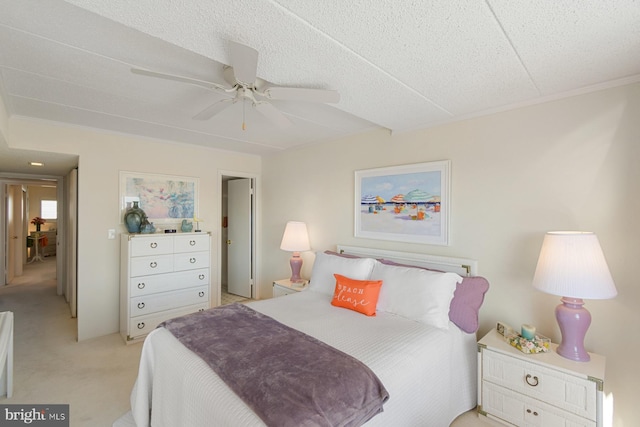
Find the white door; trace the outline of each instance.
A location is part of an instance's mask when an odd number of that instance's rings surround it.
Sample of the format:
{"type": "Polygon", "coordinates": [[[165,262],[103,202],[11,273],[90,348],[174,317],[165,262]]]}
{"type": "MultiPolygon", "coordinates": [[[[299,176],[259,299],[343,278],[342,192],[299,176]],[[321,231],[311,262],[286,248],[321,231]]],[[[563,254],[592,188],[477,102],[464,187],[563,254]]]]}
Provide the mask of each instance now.
{"type": "Polygon", "coordinates": [[[229,293],[248,298],[252,298],[252,219],[251,215],[252,209],[252,196],[251,179],[245,178],[228,181],[228,209],[227,213],[228,219],[227,262],[227,280],[229,293]]]}
{"type": "Polygon", "coordinates": [[[7,185],[7,228],[6,232],[8,237],[7,258],[7,278],[6,283],[11,283],[16,276],[22,275],[22,266],[23,260],[21,251],[22,247],[21,243],[23,238],[22,227],[22,195],[21,186],[17,185],[7,185]]]}
{"type": "Polygon", "coordinates": [[[71,315],[74,319],[77,315],[77,214],[77,187],[78,173],[77,169],[73,169],[68,175],[65,181],[67,198],[66,214],[66,227],[65,231],[66,237],[66,254],[66,273],[67,280],[65,292],[66,299],[70,305],[71,315]]]}

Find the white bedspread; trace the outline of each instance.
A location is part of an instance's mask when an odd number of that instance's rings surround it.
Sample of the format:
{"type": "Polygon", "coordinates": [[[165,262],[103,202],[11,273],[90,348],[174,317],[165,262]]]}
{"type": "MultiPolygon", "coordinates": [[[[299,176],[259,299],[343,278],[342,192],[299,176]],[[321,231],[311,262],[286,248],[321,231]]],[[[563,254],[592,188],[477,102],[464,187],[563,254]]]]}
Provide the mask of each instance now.
{"type": "MultiPolygon", "coordinates": [[[[366,426],[448,426],[457,415],[476,406],[476,337],[472,334],[466,334],[451,323],[448,332],[386,313],[371,318],[344,308],[331,307],[328,296],[308,291],[284,297],[250,303],[252,308],[319,339],[361,360],[373,370],[389,392],[390,397],[384,406],[384,411],[368,422],[366,426]]],[[[202,360],[183,346],[165,329],[157,329],[146,338],[142,352],[138,378],[131,395],[132,413],[138,427],[152,425],[156,427],[195,426],[237,427],[264,426],[263,422],[232,392],[202,360]]]]}

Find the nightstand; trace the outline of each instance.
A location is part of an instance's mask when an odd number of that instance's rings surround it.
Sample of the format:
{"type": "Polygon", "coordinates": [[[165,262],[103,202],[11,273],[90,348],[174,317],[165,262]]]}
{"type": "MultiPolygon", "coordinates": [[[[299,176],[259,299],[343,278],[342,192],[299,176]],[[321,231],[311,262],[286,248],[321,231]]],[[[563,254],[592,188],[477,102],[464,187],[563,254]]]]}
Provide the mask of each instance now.
{"type": "Polygon", "coordinates": [[[293,283],[288,279],[281,279],[273,282],[273,297],[278,297],[292,294],[306,289],[308,284],[308,280],[303,280],[303,282],[297,283],[293,283]]]}
{"type": "Polygon", "coordinates": [[[483,415],[509,425],[525,426],[576,426],[603,427],[603,386],[605,367],[605,357],[590,352],[590,362],[578,362],[567,359],[556,353],[557,344],[551,344],[548,353],[526,354],[513,347],[494,329],[481,339],[478,344],[478,412],[483,415]]]}

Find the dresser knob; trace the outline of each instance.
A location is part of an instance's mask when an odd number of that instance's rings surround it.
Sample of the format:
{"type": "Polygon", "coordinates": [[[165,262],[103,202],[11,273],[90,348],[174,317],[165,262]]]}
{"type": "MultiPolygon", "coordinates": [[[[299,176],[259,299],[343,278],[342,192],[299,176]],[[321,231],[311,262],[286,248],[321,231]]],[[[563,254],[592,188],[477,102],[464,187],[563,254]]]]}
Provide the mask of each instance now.
{"type": "Polygon", "coordinates": [[[199,297],[204,297],[205,293],[202,291],[198,293],[199,297]]]}
{"type": "Polygon", "coordinates": [[[196,258],[190,258],[190,263],[196,263],[196,258]]]}
{"type": "Polygon", "coordinates": [[[139,302],[141,303],[137,303],[139,304],[137,305],[139,309],[143,309],[145,307],[145,303],[143,302],[139,302]]]}
{"type": "Polygon", "coordinates": [[[538,413],[535,411],[530,410],[532,409],[527,409],[527,411],[526,412],[530,414],[533,414],[534,416],[538,416],[538,413]]]}
{"type": "Polygon", "coordinates": [[[150,247],[155,249],[156,247],[157,249],[157,244],[156,242],[152,242],[150,245],[150,247]]]}
{"type": "Polygon", "coordinates": [[[528,373],[525,377],[525,380],[527,384],[533,387],[537,386],[539,384],[539,380],[537,376],[533,376],[533,377],[529,374],[528,373]]]}
{"type": "Polygon", "coordinates": [[[141,282],[142,283],[138,283],[137,287],[140,289],[144,289],[145,287],[145,283],[141,282]]]}
{"type": "Polygon", "coordinates": [[[200,280],[204,280],[205,276],[204,274],[201,274],[198,276],[200,280]]]}
{"type": "Polygon", "coordinates": [[[195,240],[190,240],[189,244],[192,246],[195,246],[196,242],[195,240]]]}
{"type": "Polygon", "coordinates": [[[157,266],[157,262],[153,261],[155,262],[151,262],[150,265],[151,268],[156,268],[157,266]]]}
{"type": "Polygon", "coordinates": [[[145,323],[144,322],[140,322],[137,324],[137,328],[139,329],[143,329],[145,327],[145,323]]]}

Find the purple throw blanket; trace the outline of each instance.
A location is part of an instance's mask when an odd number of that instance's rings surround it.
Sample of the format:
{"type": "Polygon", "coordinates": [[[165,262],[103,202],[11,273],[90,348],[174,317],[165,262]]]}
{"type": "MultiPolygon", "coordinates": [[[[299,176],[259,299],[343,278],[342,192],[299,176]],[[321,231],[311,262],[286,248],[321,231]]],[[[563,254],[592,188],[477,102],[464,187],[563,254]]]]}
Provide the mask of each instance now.
{"type": "Polygon", "coordinates": [[[316,339],[285,325],[242,304],[232,304],[166,321],[161,326],[168,330],[184,345],[204,360],[215,372],[268,426],[286,427],[319,426],[360,426],[383,410],[382,405],[388,398],[388,393],[374,373],[360,361],[316,339]]]}

